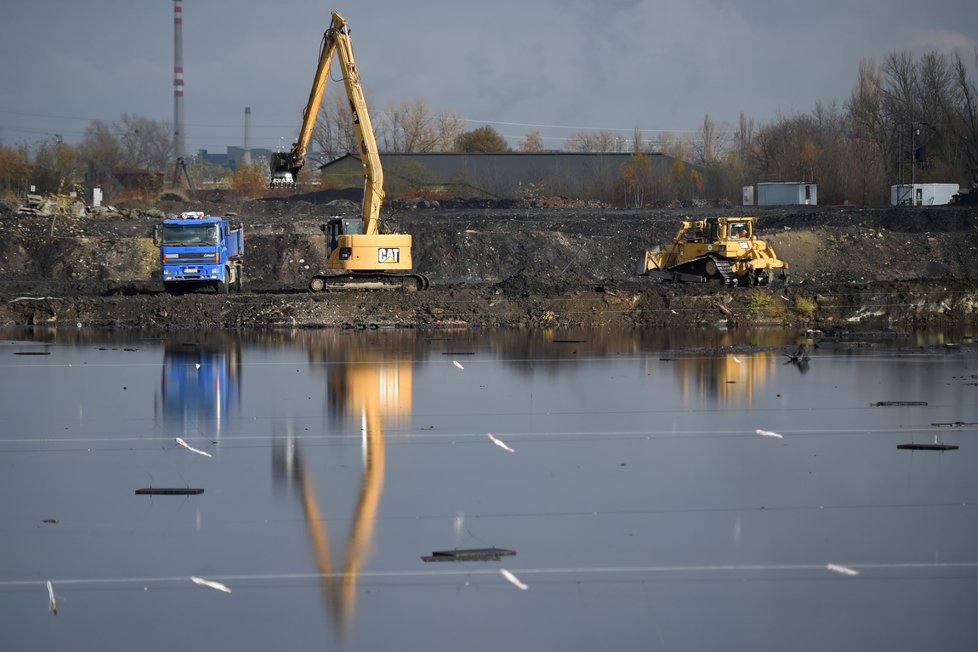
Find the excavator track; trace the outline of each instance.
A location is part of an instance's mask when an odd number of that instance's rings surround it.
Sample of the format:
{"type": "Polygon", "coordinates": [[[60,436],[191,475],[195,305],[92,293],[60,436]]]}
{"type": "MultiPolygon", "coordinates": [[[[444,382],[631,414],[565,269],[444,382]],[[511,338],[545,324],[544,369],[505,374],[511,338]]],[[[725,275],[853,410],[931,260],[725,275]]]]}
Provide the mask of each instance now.
{"type": "Polygon", "coordinates": [[[338,290],[367,290],[388,289],[411,291],[427,290],[430,282],[426,276],[418,274],[403,274],[369,273],[357,274],[351,273],[349,274],[339,274],[317,275],[310,280],[309,287],[310,291],[315,292],[338,290]]]}

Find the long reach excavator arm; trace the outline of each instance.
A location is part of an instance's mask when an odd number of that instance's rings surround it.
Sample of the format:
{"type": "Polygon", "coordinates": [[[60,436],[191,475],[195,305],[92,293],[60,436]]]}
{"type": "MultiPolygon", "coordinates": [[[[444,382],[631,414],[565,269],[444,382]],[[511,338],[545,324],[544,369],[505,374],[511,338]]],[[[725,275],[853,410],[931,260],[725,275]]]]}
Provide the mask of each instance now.
{"type": "Polygon", "coordinates": [[[373,131],[352,48],[348,23],[338,12],[332,12],[331,22],[323,37],[318,64],[309,97],[303,112],[303,118],[298,137],[290,152],[277,152],[272,155],[271,166],[271,183],[273,187],[293,187],[304,163],[328,79],[334,52],[338,56],[347,97],[350,105],[356,138],[364,171],[365,180],[363,204],[363,233],[370,236],[377,233],[381,205],[384,199],[383,182],[383,172],[373,131]]]}

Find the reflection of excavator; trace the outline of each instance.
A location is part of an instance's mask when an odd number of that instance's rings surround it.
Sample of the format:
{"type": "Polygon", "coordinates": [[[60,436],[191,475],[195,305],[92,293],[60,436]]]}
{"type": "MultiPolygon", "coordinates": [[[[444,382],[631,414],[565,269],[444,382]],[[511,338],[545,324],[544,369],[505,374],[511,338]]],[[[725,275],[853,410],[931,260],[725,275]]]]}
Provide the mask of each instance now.
{"type": "MultiPolygon", "coordinates": [[[[273,459],[277,472],[291,478],[299,489],[311,544],[322,580],[323,591],[335,615],[341,634],[345,634],[353,620],[359,572],[370,551],[375,521],[383,488],[385,467],[384,418],[410,414],[412,393],[412,362],[372,357],[369,353],[362,357],[350,357],[344,360],[328,359],[328,395],[331,408],[337,408],[344,415],[360,420],[363,440],[363,475],[355,512],[344,553],[345,557],[341,570],[334,567],[326,522],[322,515],[310,465],[294,442],[278,441],[273,449],[273,459]]],[[[349,349],[330,346],[329,355],[345,354],[349,349]]]]}
{"type": "Polygon", "coordinates": [[[788,264],[777,257],[772,247],[754,237],[754,217],[711,217],[703,220],[684,221],[670,247],[646,250],[639,274],[672,281],[701,281],[718,280],[727,285],[767,285],[775,277],[786,282],[788,264]]]}
{"type": "Polygon", "coordinates": [[[315,292],[330,289],[352,288],[357,289],[400,288],[410,290],[425,289],[428,285],[427,277],[410,273],[413,263],[411,252],[412,238],[409,234],[379,234],[380,209],[384,197],[382,168],[357,68],[355,64],[347,23],[339,13],[333,12],[331,23],[324,36],[317,70],[304,113],[299,136],[291,151],[274,153],[271,159],[271,184],[273,188],[294,186],[297,175],[302,168],[325,88],[334,51],[338,54],[347,96],[350,104],[356,140],[359,146],[365,181],[361,218],[332,218],[322,227],[327,239],[327,271],[312,278],[308,287],[315,292]]]}

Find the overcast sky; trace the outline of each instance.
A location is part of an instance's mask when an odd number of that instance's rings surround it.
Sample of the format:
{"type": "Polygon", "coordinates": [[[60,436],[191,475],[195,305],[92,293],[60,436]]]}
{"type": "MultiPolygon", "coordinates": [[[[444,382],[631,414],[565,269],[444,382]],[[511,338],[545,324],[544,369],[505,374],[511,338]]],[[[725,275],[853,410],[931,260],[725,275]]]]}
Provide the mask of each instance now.
{"type": "MultiPolygon", "coordinates": [[[[630,139],[633,129],[695,131],[707,112],[718,122],[735,125],[741,111],[762,123],[782,114],[811,111],[817,102],[845,101],[852,87],[861,58],[881,59],[892,50],[960,52],[974,72],[978,17],[974,0],[820,0],[488,0],[364,1],[184,0],[185,117],[188,151],[224,152],[227,145],[244,145],[244,107],[252,109],[252,146],[274,148],[294,140],[317,62],[320,40],[334,8],[349,20],[355,53],[373,118],[396,102],[423,98],[431,110],[457,113],[467,120],[467,129],[490,123],[514,145],[527,131],[540,131],[548,148],[562,149],[574,131],[608,129],[630,139]]],[[[3,0],[0,17],[0,142],[7,145],[28,144],[56,134],[75,143],[92,120],[116,121],[124,112],[173,123],[173,0],[3,0]]]]}

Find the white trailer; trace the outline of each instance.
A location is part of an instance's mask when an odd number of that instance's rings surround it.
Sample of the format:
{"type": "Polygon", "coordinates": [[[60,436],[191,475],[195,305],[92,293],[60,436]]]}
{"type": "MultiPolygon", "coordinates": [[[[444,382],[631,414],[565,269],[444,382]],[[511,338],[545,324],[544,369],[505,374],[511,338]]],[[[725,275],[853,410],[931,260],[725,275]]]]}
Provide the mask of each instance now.
{"type": "Polygon", "coordinates": [[[772,205],[817,205],[817,185],[813,183],[795,182],[766,182],[757,184],[757,206],[772,205]]]}
{"type": "Polygon", "coordinates": [[[891,186],[891,206],[921,206],[944,205],[949,204],[953,198],[959,191],[958,185],[953,183],[929,183],[925,184],[903,184],[891,186]]]}

